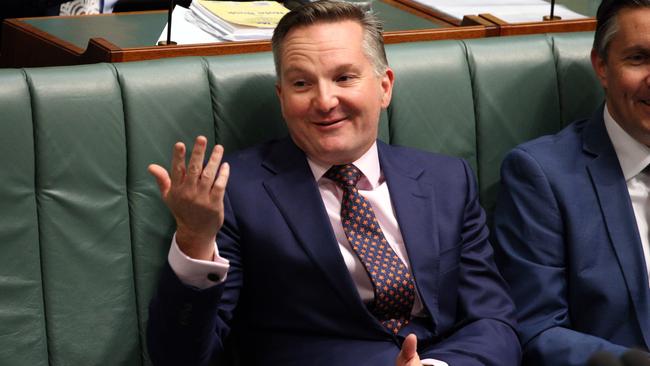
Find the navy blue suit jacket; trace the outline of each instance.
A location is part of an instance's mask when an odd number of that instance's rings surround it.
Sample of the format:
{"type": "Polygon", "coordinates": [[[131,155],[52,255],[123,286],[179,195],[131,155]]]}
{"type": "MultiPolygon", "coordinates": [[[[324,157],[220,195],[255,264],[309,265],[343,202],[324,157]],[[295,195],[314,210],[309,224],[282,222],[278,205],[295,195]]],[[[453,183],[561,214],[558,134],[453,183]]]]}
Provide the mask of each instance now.
{"type": "Polygon", "coordinates": [[[495,246],[500,267],[510,286],[518,310],[519,332],[524,347],[524,365],[584,365],[593,351],[604,350],[621,355],[629,346],[647,349],[650,339],[650,294],[643,252],[626,184],[615,152],[606,130],[601,107],[590,119],[573,123],[556,135],[543,137],[517,147],[505,159],[502,168],[502,188],[495,214],[495,246]]]}
{"type": "MultiPolygon", "coordinates": [[[[183,286],[168,267],[164,269],[159,288],[151,304],[148,337],[151,356],[156,364],[192,365],[210,363],[228,353],[247,365],[280,365],[393,366],[405,333],[394,337],[369,312],[362,302],[340,252],[315,181],[304,154],[288,138],[234,154],[227,159],[232,167],[225,200],[226,214],[225,223],[217,238],[220,254],[230,260],[230,269],[224,284],[200,291],[183,286]]],[[[453,366],[487,365],[502,366],[518,365],[520,349],[514,328],[514,308],[494,263],[483,211],[478,203],[475,181],[467,164],[461,160],[378,143],[379,158],[408,253],[417,287],[429,318],[413,321],[406,331],[418,334],[421,356],[441,359],[453,366]]]]}

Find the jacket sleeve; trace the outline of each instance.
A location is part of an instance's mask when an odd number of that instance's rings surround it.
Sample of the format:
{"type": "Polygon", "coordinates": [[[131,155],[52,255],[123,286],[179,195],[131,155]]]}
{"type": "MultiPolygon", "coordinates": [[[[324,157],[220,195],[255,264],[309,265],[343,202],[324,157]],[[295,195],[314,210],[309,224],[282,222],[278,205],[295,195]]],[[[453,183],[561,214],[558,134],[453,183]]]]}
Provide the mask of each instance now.
{"type": "Polygon", "coordinates": [[[229,260],[230,266],[225,282],[202,290],[183,284],[174,273],[168,263],[163,268],[157,290],[150,304],[147,334],[148,351],[154,365],[211,365],[218,364],[229,356],[224,353],[224,341],[230,332],[230,324],[238,299],[242,281],[241,263],[236,225],[227,194],[224,199],[225,213],[225,220],[217,238],[220,254],[229,260]]]}

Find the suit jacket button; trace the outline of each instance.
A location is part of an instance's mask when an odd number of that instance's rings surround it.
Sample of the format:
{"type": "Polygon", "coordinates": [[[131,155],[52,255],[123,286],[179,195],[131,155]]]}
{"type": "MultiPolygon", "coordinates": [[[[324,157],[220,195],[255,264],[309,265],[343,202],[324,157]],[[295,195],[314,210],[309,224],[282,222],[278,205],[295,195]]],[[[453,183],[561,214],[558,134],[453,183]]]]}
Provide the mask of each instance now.
{"type": "Polygon", "coordinates": [[[213,282],[218,282],[220,281],[220,277],[217,274],[213,273],[209,273],[207,276],[208,280],[212,281],[213,282]]]}

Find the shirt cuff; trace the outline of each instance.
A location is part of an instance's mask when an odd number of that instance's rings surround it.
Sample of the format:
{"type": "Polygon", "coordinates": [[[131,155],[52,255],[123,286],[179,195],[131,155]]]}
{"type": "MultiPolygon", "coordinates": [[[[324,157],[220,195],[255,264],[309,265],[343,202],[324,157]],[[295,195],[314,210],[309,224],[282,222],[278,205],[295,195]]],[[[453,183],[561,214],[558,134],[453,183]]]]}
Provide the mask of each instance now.
{"type": "Polygon", "coordinates": [[[215,253],[212,261],[200,260],[194,259],[184,254],[180,249],[176,241],[176,235],[174,234],[168,256],[170,266],[176,275],[184,284],[195,287],[199,289],[205,289],[222,283],[225,281],[229,267],[229,261],[219,256],[218,248],[215,241],[215,253]]]}
{"type": "Polygon", "coordinates": [[[433,366],[449,366],[446,362],[434,359],[424,359],[422,360],[421,361],[422,365],[433,366]]]}

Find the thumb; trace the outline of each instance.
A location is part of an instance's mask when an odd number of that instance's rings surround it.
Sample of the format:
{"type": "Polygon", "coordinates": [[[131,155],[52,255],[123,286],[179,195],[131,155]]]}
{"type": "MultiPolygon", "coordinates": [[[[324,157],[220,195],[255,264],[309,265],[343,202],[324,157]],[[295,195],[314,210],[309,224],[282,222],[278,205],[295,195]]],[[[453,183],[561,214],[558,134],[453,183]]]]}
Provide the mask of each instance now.
{"type": "Polygon", "coordinates": [[[413,334],[409,334],[405,339],[402,345],[402,348],[398,356],[396,363],[397,366],[404,366],[410,363],[408,362],[419,361],[419,357],[417,353],[417,337],[413,334]]]}
{"type": "Polygon", "coordinates": [[[160,191],[162,197],[165,199],[171,187],[171,180],[168,173],[166,169],[159,165],[155,164],[150,164],[148,167],[148,172],[155,178],[160,191]]]}

